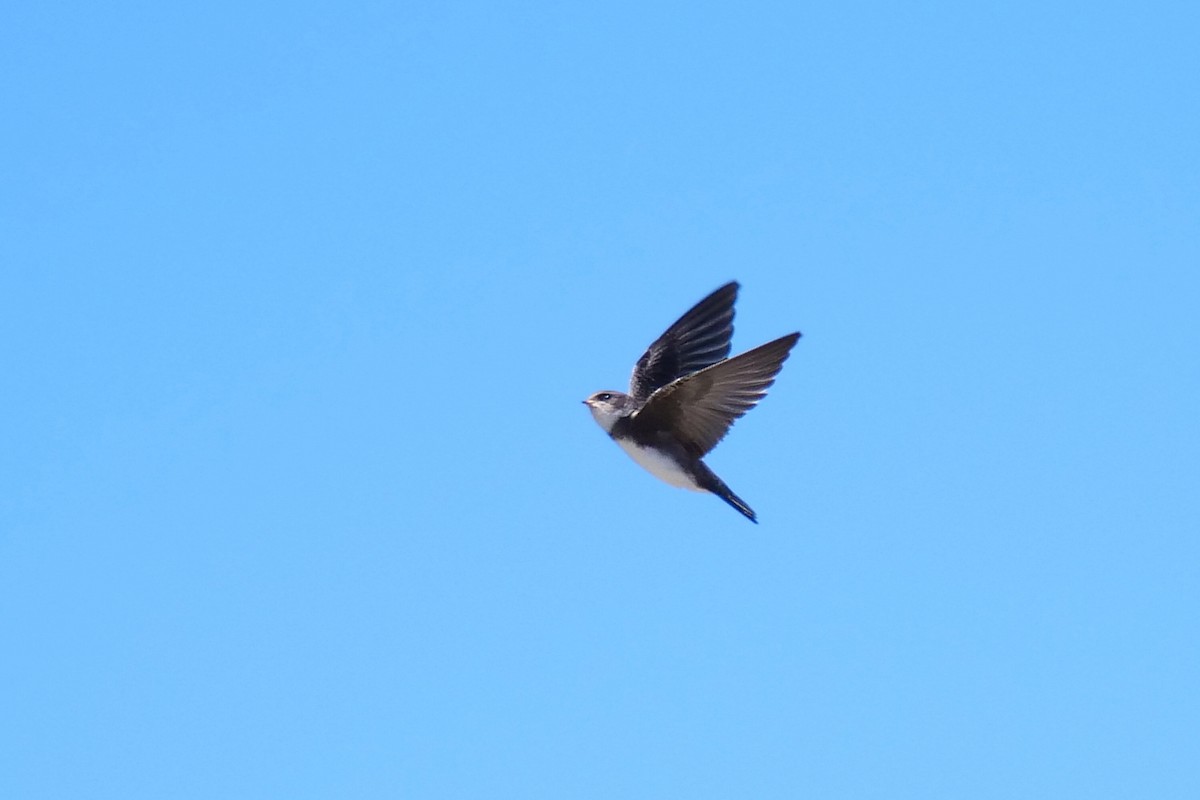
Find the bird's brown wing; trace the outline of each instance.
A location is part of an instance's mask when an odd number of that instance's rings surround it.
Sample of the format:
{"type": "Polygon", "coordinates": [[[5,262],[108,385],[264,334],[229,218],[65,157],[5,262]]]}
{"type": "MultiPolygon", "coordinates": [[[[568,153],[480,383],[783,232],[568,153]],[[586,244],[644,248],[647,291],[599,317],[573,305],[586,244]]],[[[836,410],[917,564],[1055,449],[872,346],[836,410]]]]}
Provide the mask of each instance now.
{"type": "Polygon", "coordinates": [[[801,334],[793,333],[744,353],[677,379],[657,390],[631,420],[631,424],[644,431],[667,431],[680,441],[690,454],[698,458],[710,451],[726,434],[734,421],[751,409],[764,397],[801,334]]]}
{"type": "Polygon", "coordinates": [[[733,329],[734,305],[739,287],[736,282],[730,282],[715,291],[698,303],[667,329],[643,354],[634,368],[630,383],[630,394],[638,402],[644,402],[656,391],[679,378],[717,363],[728,356],[733,329]]]}

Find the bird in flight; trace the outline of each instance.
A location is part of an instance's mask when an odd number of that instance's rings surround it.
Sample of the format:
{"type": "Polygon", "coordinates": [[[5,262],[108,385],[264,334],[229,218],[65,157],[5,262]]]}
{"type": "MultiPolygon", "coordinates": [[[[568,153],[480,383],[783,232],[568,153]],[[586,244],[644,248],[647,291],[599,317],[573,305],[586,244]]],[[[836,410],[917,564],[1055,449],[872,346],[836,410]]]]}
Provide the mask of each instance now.
{"type": "Polygon", "coordinates": [[[672,486],[714,494],[757,524],[756,513],[723,482],[701,459],[722,440],[734,422],[762,400],[801,334],[797,331],[729,359],[738,284],[732,281],[707,296],[670,326],[645,352],[634,367],[628,394],[612,390],[598,391],[583,401],[600,427],[643,468],[672,486]]]}

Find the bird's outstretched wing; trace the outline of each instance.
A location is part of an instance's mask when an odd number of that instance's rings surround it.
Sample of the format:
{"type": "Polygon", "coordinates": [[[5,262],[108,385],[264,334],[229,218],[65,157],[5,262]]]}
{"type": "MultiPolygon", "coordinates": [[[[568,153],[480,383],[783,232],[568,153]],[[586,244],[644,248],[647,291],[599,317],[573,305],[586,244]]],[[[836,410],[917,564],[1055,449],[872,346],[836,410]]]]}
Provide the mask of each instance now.
{"type": "Polygon", "coordinates": [[[630,380],[630,395],[639,403],[646,401],[654,392],[681,377],[705,368],[728,357],[733,329],[734,305],[739,287],[736,282],[730,282],[715,291],[698,303],[673,324],[649,347],[636,364],[630,380]]]}
{"type": "Polygon", "coordinates": [[[752,408],[764,397],[800,335],[793,333],[732,358],[679,378],[656,391],[631,420],[631,424],[645,432],[660,431],[670,432],[693,457],[701,457],[711,450],[725,435],[734,422],[752,408]]]}

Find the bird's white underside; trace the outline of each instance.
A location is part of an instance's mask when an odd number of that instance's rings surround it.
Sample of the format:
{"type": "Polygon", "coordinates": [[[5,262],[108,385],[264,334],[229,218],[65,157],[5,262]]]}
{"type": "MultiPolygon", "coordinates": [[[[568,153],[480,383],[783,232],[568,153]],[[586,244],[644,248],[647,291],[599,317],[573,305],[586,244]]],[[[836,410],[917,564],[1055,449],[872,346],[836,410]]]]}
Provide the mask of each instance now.
{"type": "MultiPolygon", "coordinates": [[[[614,439],[621,448],[637,463],[653,475],[668,484],[677,487],[700,492],[705,491],[694,483],[693,479],[671,459],[652,449],[640,447],[630,440],[614,439]]],[[[606,402],[589,402],[589,408],[594,419],[606,433],[610,433],[621,415],[606,402]]]]}
{"type": "Polygon", "coordinates": [[[631,441],[617,439],[617,444],[637,463],[657,478],[673,486],[694,491],[705,491],[694,483],[693,479],[671,459],[652,449],[640,447],[631,441]]]}

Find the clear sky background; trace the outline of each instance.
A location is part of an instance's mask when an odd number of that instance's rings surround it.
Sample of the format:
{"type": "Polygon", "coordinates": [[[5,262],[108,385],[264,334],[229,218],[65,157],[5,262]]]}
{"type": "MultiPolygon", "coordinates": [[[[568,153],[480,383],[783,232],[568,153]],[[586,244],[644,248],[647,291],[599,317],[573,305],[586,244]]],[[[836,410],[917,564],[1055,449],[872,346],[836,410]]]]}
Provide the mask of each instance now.
{"type": "Polygon", "coordinates": [[[11,2],[0,13],[0,790],[2,798],[1194,798],[1200,796],[1200,18],[1195,3],[61,3],[11,2]],[[805,334],[766,401],[737,425],[708,462],[761,516],[756,527],[715,498],[672,489],[643,472],[603,435],[578,401],[599,388],[623,388],[641,350],[688,306],[728,279],[741,280],[735,352],[799,328],[805,334]]]}

